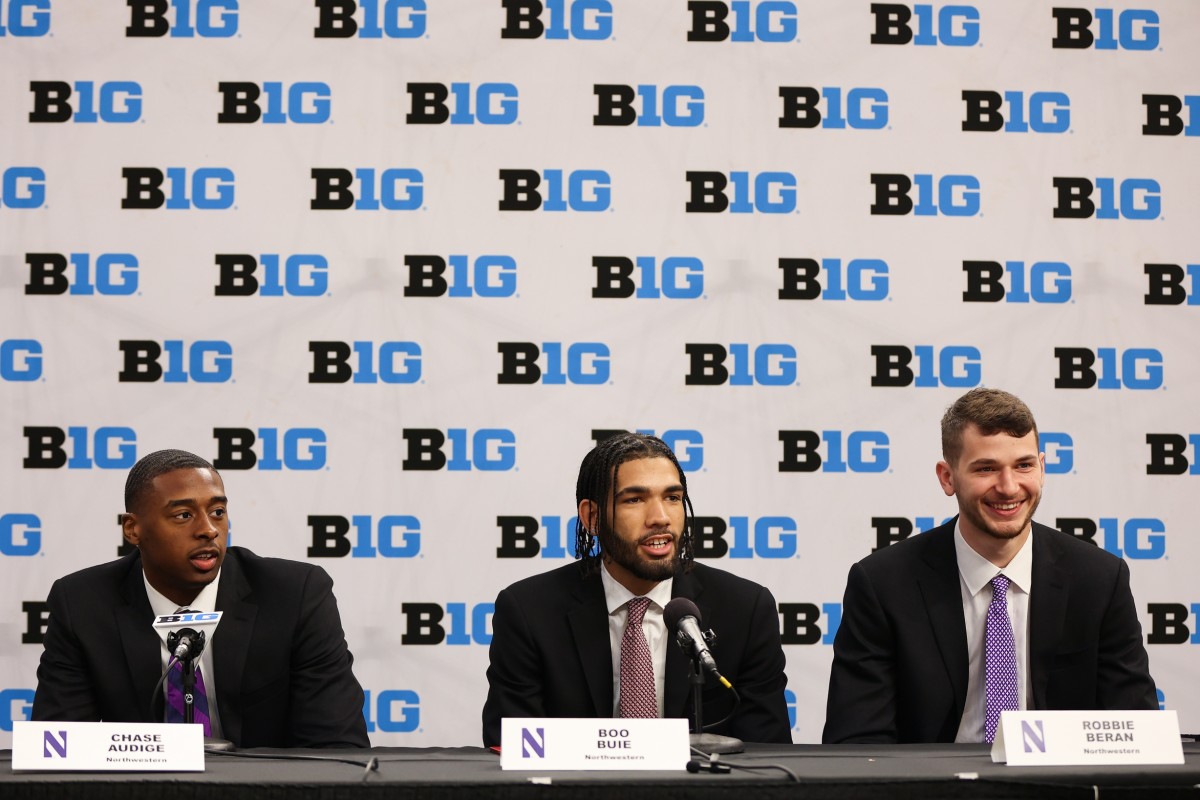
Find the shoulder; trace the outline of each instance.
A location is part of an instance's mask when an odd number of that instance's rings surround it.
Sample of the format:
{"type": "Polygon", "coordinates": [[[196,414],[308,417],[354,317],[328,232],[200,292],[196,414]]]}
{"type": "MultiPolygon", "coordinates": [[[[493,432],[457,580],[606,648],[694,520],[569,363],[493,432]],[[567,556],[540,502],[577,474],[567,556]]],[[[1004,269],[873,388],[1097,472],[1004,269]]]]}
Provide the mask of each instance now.
{"type": "Polygon", "coordinates": [[[896,570],[904,569],[915,562],[947,557],[955,559],[954,540],[954,530],[957,517],[942,525],[921,533],[916,533],[900,541],[875,551],[862,559],[855,565],[871,573],[880,572],[891,573],[896,570]]]}
{"type": "Polygon", "coordinates": [[[560,567],[519,580],[510,585],[501,592],[521,601],[529,599],[544,603],[551,597],[575,592],[587,582],[594,581],[599,585],[600,579],[598,574],[583,575],[577,562],[573,561],[560,567]]]}
{"type": "Polygon", "coordinates": [[[1118,557],[1091,542],[1035,522],[1034,527],[1034,545],[1035,567],[1039,558],[1048,557],[1061,566],[1073,571],[1080,570],[1116,574],[1125,563],[1118,557]]]}
{"type": "Polygon", "coordinates": [[[223,569],[228,568],[231,573],[239,574],[252,586],[268,584],[274,587],[294,585],[301,586],[314,581],[325,584],[332,584],[332,580],[323,568],[315,564],[285,559],[259,556],[252,551],[241,547],[232,546],[227,549],[223,569]]]}
{"type": "Polygon", "coordinates": [[[136,571],[140,576],[140,555],[136,550],[131,553],[113,561],[79,570],[56,580],[52,591],[58,592],[100,594],[120,592],[132,573],[136,571]]]}
{"type": "Polygon", "coordinates": [[[706,589],[728,595],[756,596],[760,593],[769,591],[766,587],[754,581],[739,576],[725,570],[694,562],[691,570],[676,578],[677,581],[694,581],[706,589]]]}

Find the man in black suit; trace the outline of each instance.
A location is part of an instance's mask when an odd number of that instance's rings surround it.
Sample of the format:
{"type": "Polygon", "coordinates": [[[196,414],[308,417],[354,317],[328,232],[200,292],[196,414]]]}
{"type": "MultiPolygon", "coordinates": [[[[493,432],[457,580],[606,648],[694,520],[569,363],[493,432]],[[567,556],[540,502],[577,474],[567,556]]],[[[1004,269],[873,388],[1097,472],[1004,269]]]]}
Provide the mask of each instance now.
{"type": "Polygon", "coordinates": [[[226,548],[228,526],[223,480],[208,462],[180,450],[150,453],[133,467],[127,481],[123,534],[138,550],[118,560],[76,572],[55,582],[48,597],[49,616],[32,715],[33,720],[164,722],[164,695],[153,691],[167,661],[166,648],[152,626],[155,617],[182,609],[225,612],[199,661],[208,699],[213,736],[243,747],[369,747],[362,710],[363,692],[352,671],[352,657],[346,645],[329,576],[317,566],[260,557],[240,547],[226,548]]]}
{"type": "Polygon", "coordinates": [[[736,707],[732,693],[710,677],[702,694],[705,723],[726,720],[709,731],[758,742],[791,742],[784,696],[786,682],[776,603],[767,588],[693,561],[691,506],[682,469],[670,448],[658,438],[623,432],[599,443],[582,461],[577,484],[578,515],[576,553],[579,562],[517,582],[500,593],[496,601],[488,676],[489,692],[483,711],[483,739],[486,746],[499,745],[503,717],[565,717],[610,718],[620,716],[691,717],[688,657],[674,644],[661,616],[664,606],[674,597],[692,598],[701,613],[701,623],[717,634],[710,649],[720,669],[742,698],[736,707]],[[622,701],[623,671],[628,675],[634,658],[622,669],[623,640],[632,635],[646,642],[647,681],[622,701]],[[625,625],[634,608],[646,608],[640,625],[625,625]],[[627,706],[634,694],[645,698],[644,714],[627,706]],[[648,689],[650,666],[653,670],[653,694],[640,695],[648,689]]]}
{"type": "Polygon", "coordinates": [[[824,743],[991,742],[999,715],[1004,709],[1153,710],[1159,706],[1124,561],[1086,542],[1033,522],[1044,479],[1044,454],[1039,452],[1036,424],[1027,406],[1008,392],[976,388],[954,403],[942,419],[943,458],[936,471],[944,492],[957,498],[960,515],[946,524],[871,554],[851,568],[834,648],[824,743]],[[990,627],[1009,644],[984,647],[990,627]],[[1006,702],[1004,673],[1010,677],[1006,702]],[[990,701],[985,686],[995,686],[990,701]]]}

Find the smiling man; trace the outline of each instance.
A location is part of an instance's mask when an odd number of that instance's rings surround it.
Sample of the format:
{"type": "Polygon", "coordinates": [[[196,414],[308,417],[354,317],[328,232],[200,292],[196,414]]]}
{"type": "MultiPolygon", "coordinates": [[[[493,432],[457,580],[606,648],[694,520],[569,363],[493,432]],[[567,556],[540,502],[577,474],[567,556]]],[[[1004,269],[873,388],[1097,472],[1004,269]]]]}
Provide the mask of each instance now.
{"type": "Polygon", "coordinates": [[[49,615],[32,714],[34,720],[172,722],[170,688],[155,696],[154,690],[167,661],[167,650],[152,626],[155,617],[184,609],[225,612],[198,662],[208,719],[206,734],[243,747],[369,747],[362,710],[363,692],[353,673],[329,576],[316,565],[260,557],[242,547],[226,547],[229,527],[225,489],[220,475],[208,462],[182,450],[165,450],[149,454],[132,467],[125,486],[124,538],[137,549],[123,558],[69,575],[55,582],[48,597],[49,615]]]}
{"type": "Polygon", "coordinates": [[[775,600],[767,588],[693,561],[691,506],[682,469],[670,447],[655,437],[622,432],[599,443],[582,461],[576,487],[577,519],[576,563],[519,582],[500,592],[496,602],[488,672],[489,692],[483,711],[483,739],[486,746],[499,745],[503,717],[692,717],[688,658],[674,642],[663,620],[663,609],[673,597],[688,597],[700,608],[702,626],[716,632],[711,651],[723,674],[741,695],[736,709],[732,694],[713,679],[706,681],[703,700],[705,722],[726,721],[709,731],[755,742],[791,742],[784,696],[786,681],[775,600]]]}
{"type": "Polygon", "coordinates": [[[956,497],[960,514],[946,524],[871,554],[850,569],[835,647],[823,740],[827,743],[991,742],[1003,710],[1044,709],[1106,710],[1155,709],[1159,706],[1124,561],[1093,545],[1031,521],[1042,496],[1044,464],[1033,414],[1021,400],[1003,391],[979,388],[966,393],[947,410],[942,421],[942,459],[935,470],[944,494],[956,497]]]}

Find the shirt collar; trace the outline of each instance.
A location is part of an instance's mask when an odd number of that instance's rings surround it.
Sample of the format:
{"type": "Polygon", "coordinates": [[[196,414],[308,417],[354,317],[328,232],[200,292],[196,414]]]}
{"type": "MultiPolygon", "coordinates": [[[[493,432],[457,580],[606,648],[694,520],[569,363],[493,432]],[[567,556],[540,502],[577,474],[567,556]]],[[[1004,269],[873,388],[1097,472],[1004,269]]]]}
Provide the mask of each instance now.
{"type": "MultiPolygon", "coordinates": [[[[160,593],[150,584],[143,570],[143,579],[150,606],[156,617],[174,614],[181,610],[180,606],[160,593]]],[[[196,611],[210,613],[216,610],[217,589],[220,578],[220,568],[211,582],[204,587],[200,593],[186,608],[196,611]]]]}
{"type": "Polygon", "coordinates": [[[962,536],[960,528],[961,520],[955,523],[955,535],[954,539],[959,572],[971,596],[978,594],[997,574],[1004,574],[1010,581],[1012,585],[1026,593],[1030,594],[1032,579],[1032,541],[1034,533],[1032,530],[1021,548],[1008,565],[1003,568],[997,567],[970,547],[962,536]]]}
{"type": "MultiPolygon", "coordinates": [[[[625,605],[628,601],[636,596],[614,578],[608,572],[606,564],[602,561],[601,566],[601,577],[605,595],[607,610],[610,615],[625,605]]],[[[644,596],[650,599],[651,603],[659,609],[664,609],[671,597],[673,578],[668,578],[656,584],[654,588],[644,596]]]]}

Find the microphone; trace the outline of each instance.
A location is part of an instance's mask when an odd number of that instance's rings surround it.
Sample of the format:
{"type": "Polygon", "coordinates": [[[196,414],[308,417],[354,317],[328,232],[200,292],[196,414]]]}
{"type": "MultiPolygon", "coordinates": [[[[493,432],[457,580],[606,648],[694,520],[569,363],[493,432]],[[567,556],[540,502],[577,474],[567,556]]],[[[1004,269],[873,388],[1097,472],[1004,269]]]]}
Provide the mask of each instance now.
{"type": "Polygon", "coordinates": [[[726,687],[730,687],[729,682],[722,676],[708,647],[708,642],[700,626],[700,611],[692,600],[682,597],[677,597],[668,602],[664,610],[663,617],[668,628],[676,631],[677,640],[684,651],[691,650],[694,658],[726,687]]]}
{"type": "Polygon", "coordinates": [[[167,636],[167,646],[175,660],[182,662],[197,659],[203,651],[206,640],[204,631],[198,632],[190,628],[183,628],[178,631],[171,631],[167,636]]]}

